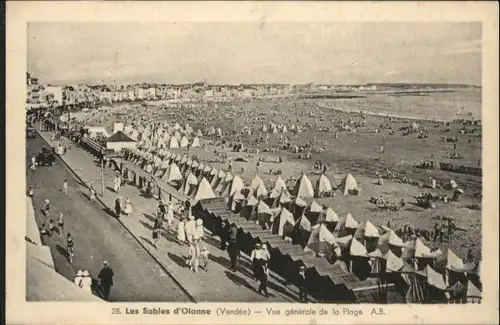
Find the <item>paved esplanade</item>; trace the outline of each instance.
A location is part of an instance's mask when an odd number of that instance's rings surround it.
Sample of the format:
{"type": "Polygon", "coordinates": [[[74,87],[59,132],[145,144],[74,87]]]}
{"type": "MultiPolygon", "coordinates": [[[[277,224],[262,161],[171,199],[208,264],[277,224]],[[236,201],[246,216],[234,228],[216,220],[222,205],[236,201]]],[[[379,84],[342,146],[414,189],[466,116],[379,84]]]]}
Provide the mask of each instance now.
{"type": "MultiPolygon", "coordinates": [[[[153,218],[158,202],[154,199],[145,198],[136,187],[129,185],[122,187],[119,194],[122,198],[130,197],[134,208],[132,215],[121,217],[120,223],[102,211],[98,218],[106,220],[111,225],[109,230],[100,231],[100,227],[92,226],[94,232],[87,234],[98,243],[105,238],[108,231],[113,231],[124,240],[128,242],[136,240],[124,230],[125,226],[141,244],[145,254],[146,250],[157,259],[160,264],[198,301],[225,302],[287,302],[298,301],[298,290],[293,285],[289,285],[276,274],[272,273],[268,280],[269,299],[255,292],[259,284],[251,278],[251,269],[248,257],[243,256],[241,261],[245,265],[240,265],[238,272],[234,273],[229,270],[229,261],[227,252],[220,250],[217,244],[207,235],[204,241],[211,255],[208,272],[201,270],[197,273],[191,272],[185,265],[184,258],[187,254],[188,248],[179,244],[174,240],[175,234],[169,233],[158,242],[158,249],[151,247],[151,232],[153,224],[153,218]]],[[[85,183],[94,182],[98,193],[101,193],[100,176],[100,168],[95,157],[74,145],[63,157],[63,158],[85,183]]],[[[116,195],[112,189],[115,172],[107,167],[104,177],[106,183],[103,201],[108,207],[113,208],[116,195]]],[[[123,250],[123,265],[135,270],[139,279],[148,275],[138,276],[149,265],[127,261],[128,254],[142,254],[138,252],[123,250]]],[[[84,204],[88,205],[87,191],[79,195],[84,204]]],[[[162,283],[158,282],[158,289],[168,291],[168,287],[164,287],[162,283]]],[[[50,133],[43,132],[44,139],[50,139],[50,133]]],[[[55,186],[62,187],[63,176],[60,180],[55,186]]],[[[116,245],[121,252],[120,243],[115,244],[109,243],[109,245],[116,245]]],[[[113,264],[116,270],[118,262],[114,262],[109,258],[113,264]]],[[[102,210],[102,206],[97,204],[98,210],[102,210]]],[[[161,299],[149,298],[148,301],[161,299]]],[[[176,220],[173,228],[176,229],[176,220]]],[[[78,238],[76,243],[78,251],[78,238]]],[[[69,178],[70,173],[66,172],[69,178]]]]}
{"type": "Polygon", "coordinates": [[[113,218],[108,215],[100,204],[90,204],[87,197],[88,193],[74,178],[58,158],[55,166],[49,167],[38,167],[34,172],[29,167],[31,158],[38,153],[45,144],[38,136],[34,139],[28,139],[26,163],[27,167],[27,185],[34,186],[34,196],[33,201],[35,212],[35,217],[39,226],[45,221],[47,225],[49,220],[41,214],[45,198],[51,201],[51,214],[55,224],[60,211],[64,216],[64,233],[71,232],[75,243],[75,253],[73,265],[68,262],[63,254],[66,246],[65,236],[53,235],[48,241],[54,260],[56,271],[72,281],[79,269],[85,269],[89,271],[92,277],[96,279],[104,260],[109,260],[115,274],[110,297],[110,301],[169,301],[190,302],[189,298],[175,283],[169,276],[129,233],[113,218]],[[69,194],[64,195],[61,191],[65,179],[68,179],[69,194]]]}

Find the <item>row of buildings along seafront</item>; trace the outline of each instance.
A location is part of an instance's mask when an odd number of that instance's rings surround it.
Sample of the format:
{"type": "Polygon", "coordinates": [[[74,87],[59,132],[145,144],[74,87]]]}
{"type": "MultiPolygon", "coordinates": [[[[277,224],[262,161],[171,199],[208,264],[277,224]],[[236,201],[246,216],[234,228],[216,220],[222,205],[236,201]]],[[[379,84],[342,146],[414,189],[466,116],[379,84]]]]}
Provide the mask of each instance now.
{"type": "Polygon", "coordinates": [[[246,98],[266,96],[283,96],[295,94],[304,94],[319,93],[327,91],[345,91],[376,90],[375,86],[338,86],[309,84],[301,85],[268,84],[244,85],[209,85],[205,83],[200,83],[176,85],[154,84],[114,85],[85,85],[81,84],[69,85],[49,85],[41,84],[38,79],[27,73],[27,96],[26,103],[28,107],[42,107],[67,106],[94,107],[100,104],[108,104],[118,102],[124,102],[148,100],[183,99],[237,98],[246,98]]]}

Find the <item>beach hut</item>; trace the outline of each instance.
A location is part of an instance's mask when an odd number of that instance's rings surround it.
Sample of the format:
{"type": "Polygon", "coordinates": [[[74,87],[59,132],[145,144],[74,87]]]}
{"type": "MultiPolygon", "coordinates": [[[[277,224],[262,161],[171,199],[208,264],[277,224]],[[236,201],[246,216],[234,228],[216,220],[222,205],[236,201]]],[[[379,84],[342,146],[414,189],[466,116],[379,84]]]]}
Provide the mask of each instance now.
{"type": "Polygon", "coordinates": [[[120,152],[123,149],[135,149],[137,145],[137,142],[133,139],[125,134],[124,132],[120,130],[115,133],[106,139],[106,148],[112,150],[116,152],[120,152]]]}

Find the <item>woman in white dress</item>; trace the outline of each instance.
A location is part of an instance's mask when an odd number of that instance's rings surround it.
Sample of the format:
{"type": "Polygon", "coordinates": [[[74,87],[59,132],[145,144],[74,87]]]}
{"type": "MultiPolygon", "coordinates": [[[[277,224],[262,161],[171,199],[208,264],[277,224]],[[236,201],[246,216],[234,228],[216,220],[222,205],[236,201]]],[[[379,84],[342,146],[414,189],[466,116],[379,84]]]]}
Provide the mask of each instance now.
{"type": "Polygon", "coordinates": [[[120,189],[121,185],[121,180],[119,175],[116,175],[115,179],[114,180],[114,189],[115,193],[118,193],[120,189]]]}
{"type": "Polygon", "coordinates": [[[167,229],[170,229],[174,221],[174,213],[173,206],[171,202],[170,201],[167,207],[166,219],[167,223],[167,229]]]}
{"type": "Polygon", "coordinates": [[[185,222],[183,217],[182,216],[177,225],[177,239],[181,244],[185,244],[186,239],[185,232],[185,222]]]}
{"type": "Polygon", "coordinates": [[[91,290],[92,283],[92,279],[90,276],[89,272],[86,269],[83,273],[82,282],[82,289],[90,293],[92,293],[92,288],[91,290]]]}
{"type": "Polygon", "coordinates": [[[133,210],[130,198],[127,197],[125,202],[125,206],[124,213],[127,215],[132,215],[130,214],[134,211],[133,210]]]}

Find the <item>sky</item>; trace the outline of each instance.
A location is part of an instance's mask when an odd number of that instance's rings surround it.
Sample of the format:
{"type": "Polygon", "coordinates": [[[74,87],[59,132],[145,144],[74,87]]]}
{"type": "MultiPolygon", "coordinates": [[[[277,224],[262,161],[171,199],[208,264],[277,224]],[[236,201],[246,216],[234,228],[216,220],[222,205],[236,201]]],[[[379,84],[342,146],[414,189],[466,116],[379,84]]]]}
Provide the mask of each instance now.
{"type": "Polygon", "coordinates": [[[57,84],[87,83],[91,84],[112,83],[122,84],[143,82],[177,84],[204,81],[211,84],[269,83],[302,84],[306,83],[325,84],[355,84],[396,82],[419,83],[447,83],[481,85],[481,23],[249,23],[196,23],[30,23],[28,27],[28,72],[39,78],[42,83],[57,84]]]}

